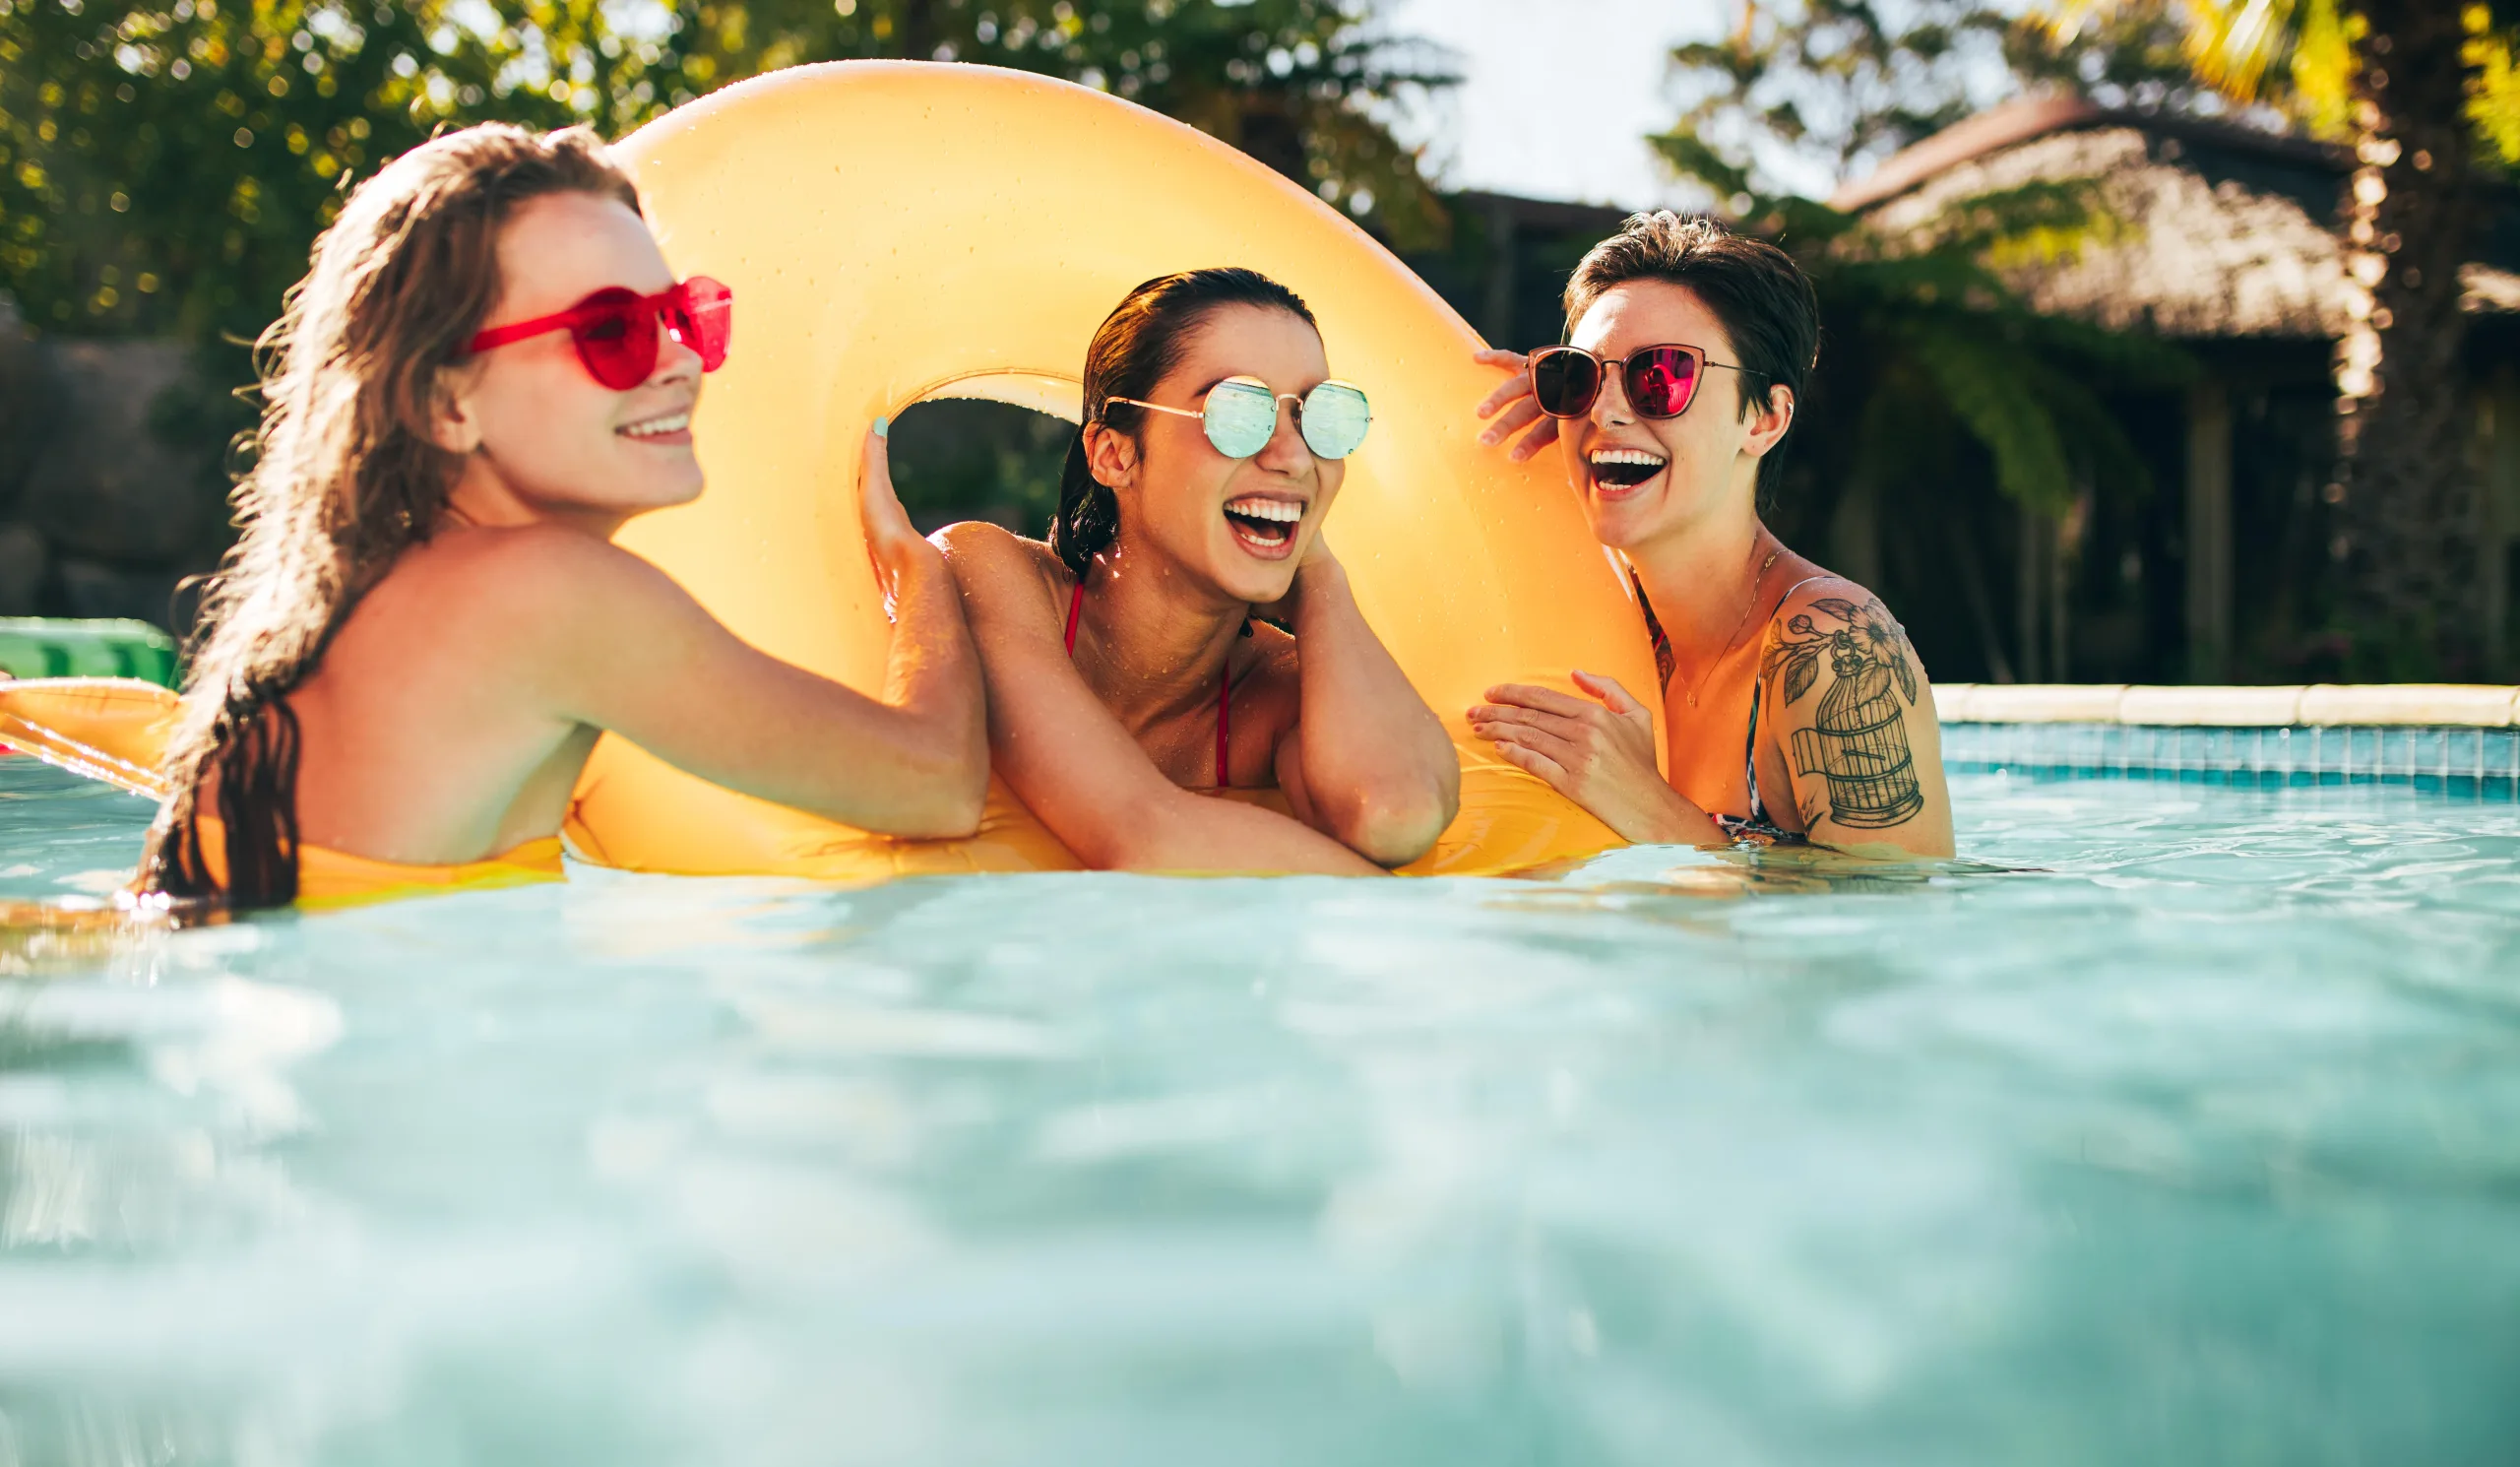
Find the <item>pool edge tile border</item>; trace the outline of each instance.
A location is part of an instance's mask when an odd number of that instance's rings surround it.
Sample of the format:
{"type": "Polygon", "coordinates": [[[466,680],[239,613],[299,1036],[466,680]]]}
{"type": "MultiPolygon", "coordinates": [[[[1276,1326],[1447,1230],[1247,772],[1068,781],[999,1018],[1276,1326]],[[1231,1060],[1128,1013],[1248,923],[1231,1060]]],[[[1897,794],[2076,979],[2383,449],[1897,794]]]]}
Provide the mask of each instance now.
{"type": "Polygon", "coordinates": [[[2328,684],[2261,686],[2190,686],[2120,684],[2002,684],[1946,683],[1933,686],[1937,717],[1944,724],[2074,724],[2168,728],[2520,728],[2520,687],[2484,684],[2328,684]]]}

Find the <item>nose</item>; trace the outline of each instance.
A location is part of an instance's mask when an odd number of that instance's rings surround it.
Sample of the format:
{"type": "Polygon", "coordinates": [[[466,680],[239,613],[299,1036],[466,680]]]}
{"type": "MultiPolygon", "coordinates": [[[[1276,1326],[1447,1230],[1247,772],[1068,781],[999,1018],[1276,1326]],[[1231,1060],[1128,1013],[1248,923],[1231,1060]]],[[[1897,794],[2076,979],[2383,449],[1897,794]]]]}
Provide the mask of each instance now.
{"type": "Polygon", "coordinates": [[[1602,384],[1589,415],[1596,427],[1606,428],[1625,424],[1634,420],[1634,415],[1625,396],[1623,373],[1615,363],[1604,365],[1602,384]]]}
{"type": "Polygon", "coordinates": [[[697,351],[677,339],[660,323],[658,361],[648,380],[650,386],[675,385],[698,378],[702,372],[702,360],[697,351]]]}
{"type": "Polygon", "coordinates": [[[1263,469],[1292,477],[1300,477],[1313,463],[1309,446],[1302,438],[1297,418],[1300,400],[1291,395],[1281,395],[1278,400],[1278,416],[1270,439],[1255,460],[1263,469]]]}

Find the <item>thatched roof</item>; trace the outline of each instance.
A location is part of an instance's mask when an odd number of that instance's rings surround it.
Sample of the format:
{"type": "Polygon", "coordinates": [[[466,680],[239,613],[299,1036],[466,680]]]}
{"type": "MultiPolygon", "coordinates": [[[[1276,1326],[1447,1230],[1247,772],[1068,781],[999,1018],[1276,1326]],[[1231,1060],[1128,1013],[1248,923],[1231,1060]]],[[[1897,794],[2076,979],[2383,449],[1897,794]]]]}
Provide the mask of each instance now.
{"type": "MultiPolygon", "coordinates": [[[[2331,338],[2345,331],[2343,253],[2333,228],[2353,160],[2341,149],[2226,124],[2102,108],[2077,98],[2011,103],[1961,123],[1903,151],[1830,201],[1894,231],[1924,226],[1947,208],[1972,196],[2039,181],[2094,178],[2126,232],[2077,255],[2011,271],[2013,284],[2042,311],[2179,338],[2331,338]]],[[[2463,270],[2469,310],[2483,313],[2520,312],[2520,274],[2478,262],[2463,270]]]]}

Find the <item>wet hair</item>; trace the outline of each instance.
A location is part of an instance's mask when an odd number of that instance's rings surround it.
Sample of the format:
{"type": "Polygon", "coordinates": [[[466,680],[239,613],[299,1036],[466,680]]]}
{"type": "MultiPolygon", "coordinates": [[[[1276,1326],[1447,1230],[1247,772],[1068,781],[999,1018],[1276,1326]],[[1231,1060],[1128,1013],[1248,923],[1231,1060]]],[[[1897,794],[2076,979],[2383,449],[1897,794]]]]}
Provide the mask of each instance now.
{"type": "Polygon", "coordinates": [[[1083,377],[1084,420],[1069,447],[1062,473],[1058,506],[1047,536],[1049,546],[1081,583],[1096,556],[1117,539],[1120,518],[1115,493],[1092,476],[1086,433],[1098,423],[1135,436],[1147,415],[1141,408],[1108,402],[1112,397],[1149,398],[1158,384],[1179,363],[1194,334],[1214,311],[1227,306],[1247,305],[1288,311],[1318,331],[1318,324],[1304,301],[1289,288],[1256,272],[1240,268],[1209,268],[1162,276],[1135,287],[1099,327],[1089,347],[1083,377]]]}
{"type": "Polygon", "coordinates": [[[141,871],[145,889],[245,909],[288,905],[298,892],[297,721],[287,702],[363,595],[438,527],[463,462],[431,435],[445,370],[458,366],[502,292],[496,252],[502,226],[521,204],[542,196],[581,192],[639,208],[635,189],[591,129],[538,133],[502,123],[449,132],[403,156],[353,191],[315,246],[310,273],[287,292],[281,317],[256,342],[261,413],[252,459],[233,495],[242,535],[204,594],[180,709],[161,764],[173,792],[149,834],[141,871]],[[215,774],[227,882],[221,892],[202,858],[199,794],[215,774]]]}
{"type": "MultiPolygon", "coordinates": [[[[1798,265],[1783,250],[1763,240],[1732,233],[1716,222],[1658,211],[1631,216],[1618,233],[1596,244],[1582,259],[1565,287],[1564,305],[1569,334],[1600,296],[1617,286],[1637,281],[1658,281],[1683,287],[1695,293],[1720,320],[1746,377],[1740,394],[1741,417],[1769,399],[1768,388],[1787,387],[1799,407],[1819,349],[1820,321],[1817,293],[1798,265]]],[[[1763,499],[1771,495],[1783,472],[1783,441],[1761,460],[1757,486],[1763,499]]]]}

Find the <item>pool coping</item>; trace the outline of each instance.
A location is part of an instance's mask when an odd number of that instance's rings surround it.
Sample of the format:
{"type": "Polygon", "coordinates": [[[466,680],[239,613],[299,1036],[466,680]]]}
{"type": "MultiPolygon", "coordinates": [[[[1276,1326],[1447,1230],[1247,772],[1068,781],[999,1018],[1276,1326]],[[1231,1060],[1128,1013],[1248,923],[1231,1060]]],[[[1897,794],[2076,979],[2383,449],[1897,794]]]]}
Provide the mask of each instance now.
{"type": "Polygon", "coordinates": [[[1939,721],[1946,724],[2067,724],[2236,729],[2293,727],[2408,727],[2494,729],[2520,727],[2520,686],[2464,684],[2316,684],[2262,686],[2191,686],[2124,684],[2008,684],[1937,683],[1933,690],[1939,721]]]}

